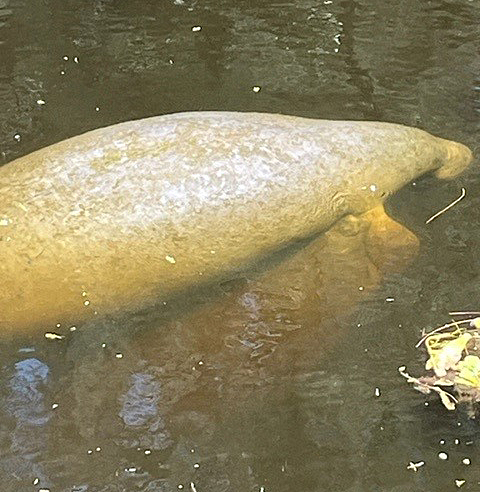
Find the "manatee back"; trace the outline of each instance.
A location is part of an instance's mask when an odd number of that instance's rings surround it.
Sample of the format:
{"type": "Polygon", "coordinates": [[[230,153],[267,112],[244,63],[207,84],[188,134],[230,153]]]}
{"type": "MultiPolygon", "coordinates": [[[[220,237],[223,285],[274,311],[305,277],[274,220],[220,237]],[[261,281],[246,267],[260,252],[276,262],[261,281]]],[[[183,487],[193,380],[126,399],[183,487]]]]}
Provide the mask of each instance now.
{"type": "Polygon", "coordinates": [[[0,308],[6,320],[62,315],[83,310],[87,299],[89,309],[107,312],[118,309],[134,309],[157,299],[163,300],[175,292],[233,270],[292,241],[321,231],[347,213],[359,213],[379,203],[389,194],[420,174],[444,164],[448,152],[446,143],[419,130],[386,123],[325,121],[269,114],[208,112],[175,114],[118,124],[69,139],[23,157],[0,168],[0,231],[1,275],[3,279],[0,308]]]}

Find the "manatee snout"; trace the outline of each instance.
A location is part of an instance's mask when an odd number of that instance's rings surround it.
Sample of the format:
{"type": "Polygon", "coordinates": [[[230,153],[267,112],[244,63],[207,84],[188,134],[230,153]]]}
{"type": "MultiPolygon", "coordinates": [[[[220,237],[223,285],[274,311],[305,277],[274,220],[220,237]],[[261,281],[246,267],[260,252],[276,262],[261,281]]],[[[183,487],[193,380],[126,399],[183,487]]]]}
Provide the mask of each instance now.
{"type": "Polygon", "coordinates": [[[451,179],[455,177],[467,168],[473,160],[473,153],[467,146],[453,141],[443,140],[443,143],[446,147],[446,157],[440,168],[436,172],[436,176],[441,179],[451,179]]]}

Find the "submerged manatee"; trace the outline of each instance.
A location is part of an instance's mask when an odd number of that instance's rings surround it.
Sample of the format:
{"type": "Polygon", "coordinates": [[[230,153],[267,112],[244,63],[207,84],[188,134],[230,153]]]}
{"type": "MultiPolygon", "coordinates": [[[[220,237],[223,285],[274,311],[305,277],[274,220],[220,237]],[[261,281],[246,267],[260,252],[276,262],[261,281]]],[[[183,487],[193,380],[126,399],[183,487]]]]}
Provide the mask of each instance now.
{"type": "Polygon", "coordinates": [[[473,159],[470,150],[461,144],[438,138],[420,130],[390,123],[316,120],[272,114],[221,112],[195,112],[168,115],[123,123],[96,130],[53,145],[16,160],[0,168],[0,320],[3,330],[42,323],[72,322],[90,316],[137,309],[164,300],[196,284],[216,279],[296,240],[318,233],[348,214],[359,215],[381,203],[390,194],[423,173],[436,169],[439,178],[451,178],[463,170],[473,159]]]}

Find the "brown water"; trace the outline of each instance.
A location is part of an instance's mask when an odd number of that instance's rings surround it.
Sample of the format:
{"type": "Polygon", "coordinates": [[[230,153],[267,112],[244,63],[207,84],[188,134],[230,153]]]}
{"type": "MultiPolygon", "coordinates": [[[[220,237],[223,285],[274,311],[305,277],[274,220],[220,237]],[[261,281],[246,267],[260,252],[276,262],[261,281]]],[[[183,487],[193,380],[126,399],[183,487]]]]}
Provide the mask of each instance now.
{"type": "MultiPolygon", "coordinates": [[[[405,230],[388,224],[381,246],[373,247],[365,225],[356,236],[337,230],[276,258],[274,264],[182,300],[160,313],[146,313],[56,330],[66,335],[62,340],[46,340],[41,332],[0,340],[0,491],[169,492],[183,489],[192,492],[446,491],[458,489],[454,480],[466,480],[461,490],[477,490],[480,485],[480,427],[461,413],[449,413],[435,400],[416,393],[398,376],[397,367],[405,363],[411,372],[421,372],[423,356],[412,348],[420,332],[448,320],[448,310],[480,309],[480,182],[477,161],[467,173],[451,183],[426,178],[402,190],[386,204],[391,216],[414,231],[421,243],[418,255],[405,230]],[[428,226],[424,220],[458,196],[463,185],[467,198],[428,226]],[[407,469],[408,462],[426,462],[417,472],[407,469]],[[440,451],[449,453],[446,462],[437,458],[440,451]],[[471,466],[461,464],[464,457],[471,458],[471,466]]],[[[425,1],[410,0],[250,2],[240,0],[170,1],[0,0],[0,155],[3,162],[85,130],[125,120],[176,111],[205,109],[270,111],[324,118],[385,120],[409,124],[465,143],[480,155],[480,5],[477,0],[425,1]]]]}

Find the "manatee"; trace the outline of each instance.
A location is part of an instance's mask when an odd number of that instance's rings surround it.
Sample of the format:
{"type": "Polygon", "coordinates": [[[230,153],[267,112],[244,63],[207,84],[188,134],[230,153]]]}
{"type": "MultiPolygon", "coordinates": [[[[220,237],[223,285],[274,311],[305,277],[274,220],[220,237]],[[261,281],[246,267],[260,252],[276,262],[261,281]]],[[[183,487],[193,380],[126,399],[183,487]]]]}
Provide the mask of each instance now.
{"type": "Polygon", "coordinates": [[[456,176],[472,162],[472,152],[462,144],[435,137],[421,130],[392,123],[318,120],[275,114],[228,112],[192,112],[159,116],[117,124],[73,137],[15,160],[0,168],[0,320],[2,331],[28,326],[75,322],[95,316],[133,311],[164,302],[196,286],[223,278],[296,241],[316,235],[347,215],[357,216],[380,205],[386,197],[424,173],[434,170],[439,178],[447,179],[456,176]]]}

